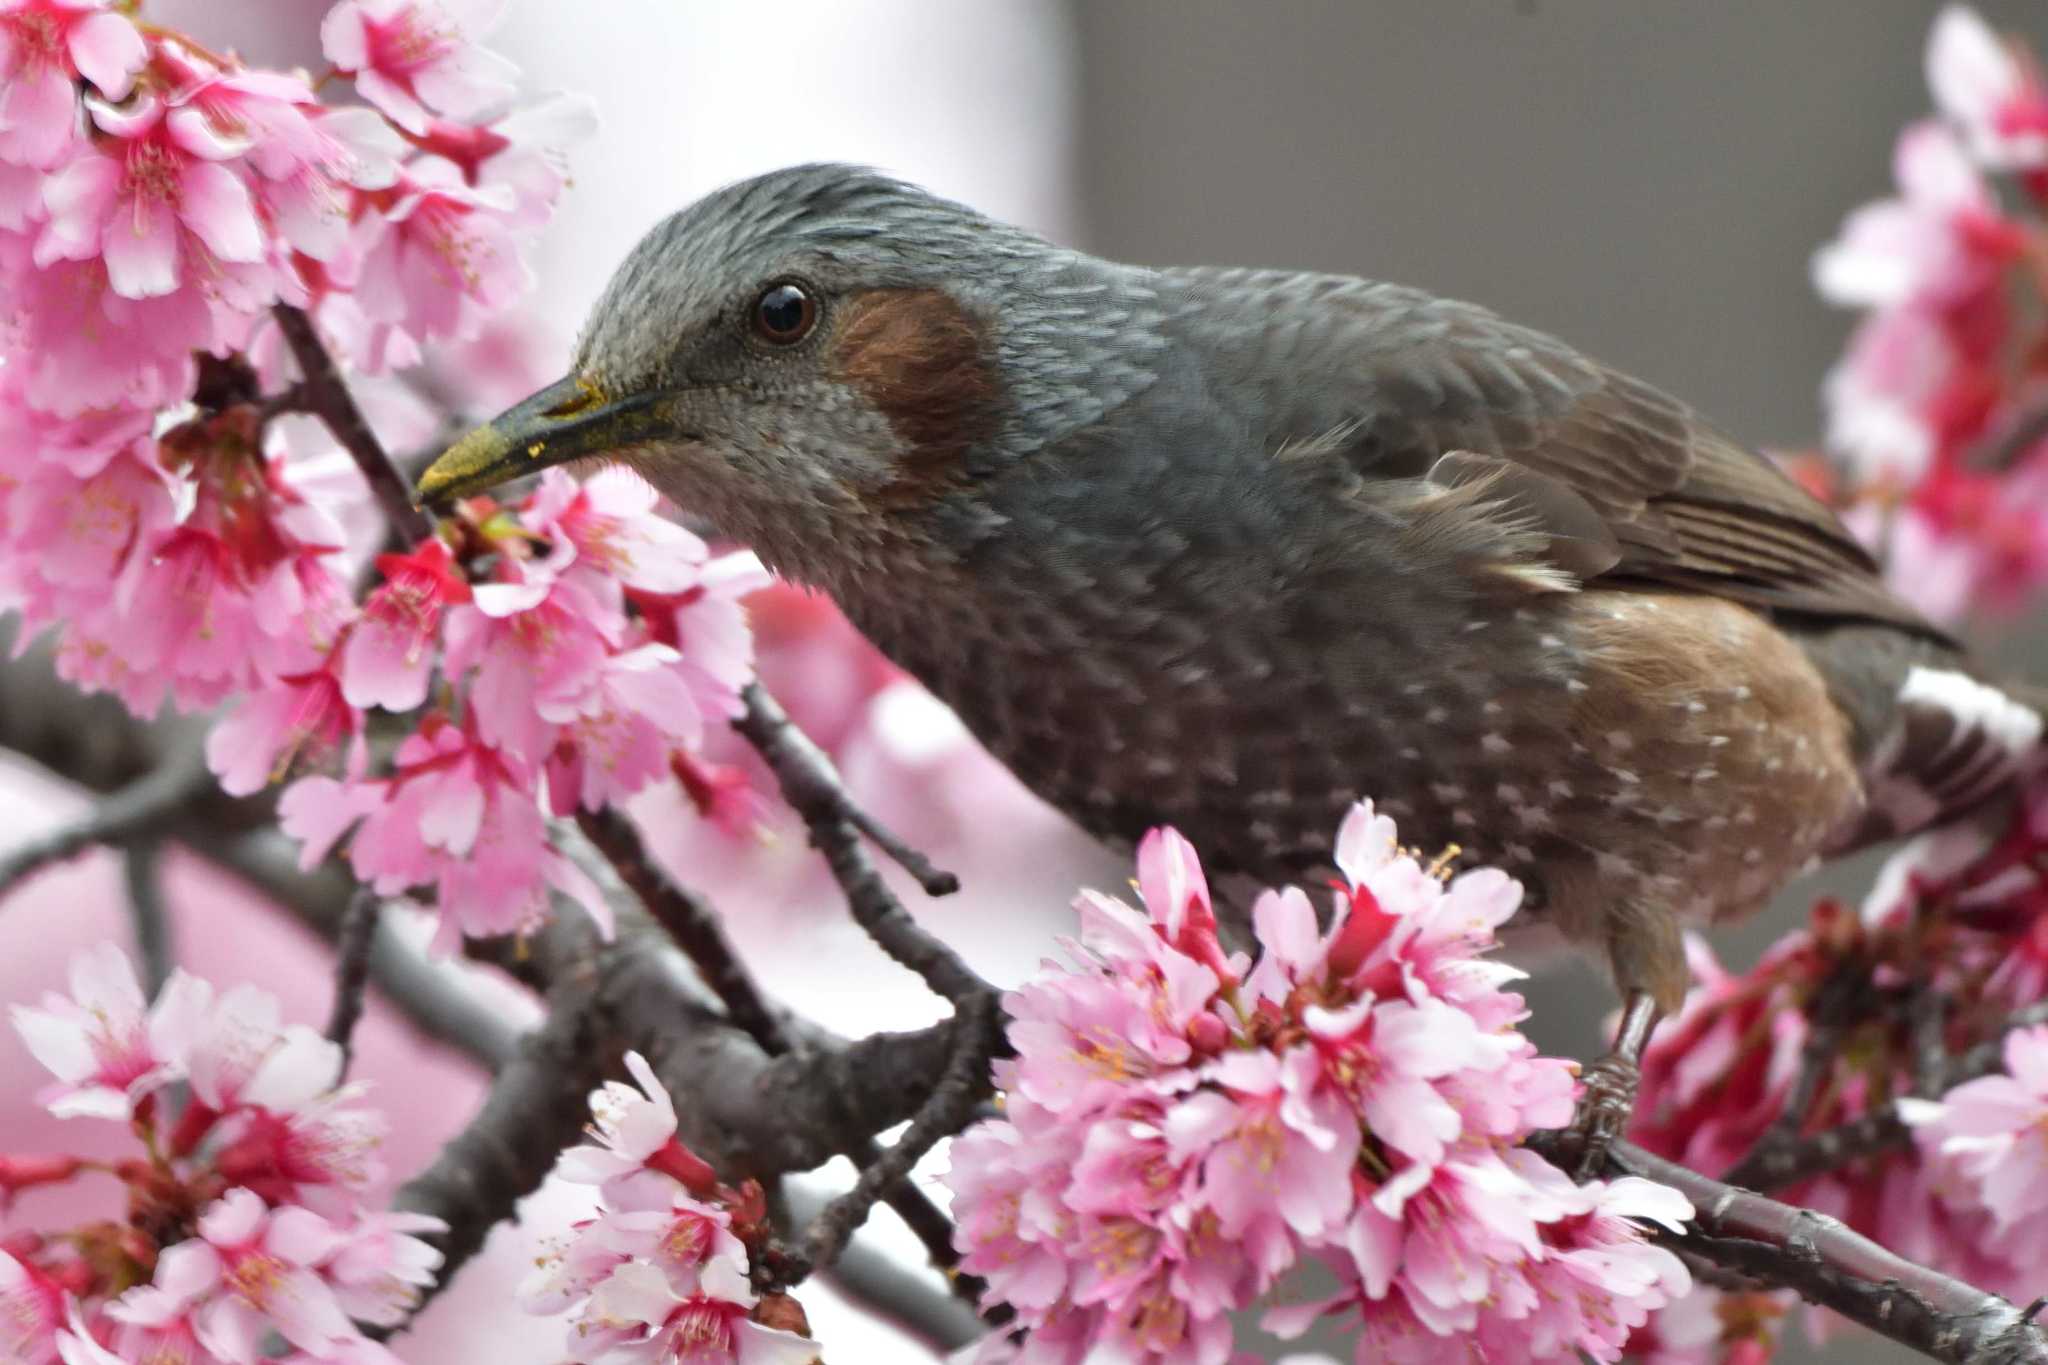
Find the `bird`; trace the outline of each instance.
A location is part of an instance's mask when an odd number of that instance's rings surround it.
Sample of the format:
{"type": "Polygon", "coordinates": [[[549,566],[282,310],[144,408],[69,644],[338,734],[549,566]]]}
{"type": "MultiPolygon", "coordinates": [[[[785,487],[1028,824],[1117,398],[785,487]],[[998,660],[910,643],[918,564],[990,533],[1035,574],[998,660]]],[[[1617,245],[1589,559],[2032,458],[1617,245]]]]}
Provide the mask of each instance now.
{"type": "Polygon", "coordinates": [[[1624,1005],[1610,1050],[1588,1067],[1572,1138],[1587,1174],[1629,1117],[1644,1043],[1688,988],[1684,931],[1749,915],[1809,865],[1982,808],[2036,764],[2043,712],[2025,689],[1990,681],[1955,641],[1888,590],[1872,557],[1826,506],[1764,457],[1660,389],[1479,306],[1368,278],[1251,268],[1151,267],[1100,260],[868,168],[813,163],[722,187],[657,223],[627,254],[589,314],[568,375],[460,439],[420,476],[418,497],[441,504],[555,464],[618,461],[795,582],[826,592],[873,644],[947,703],[986,749],[1084,830],[1115,845],[1173,825],[1219,870],[1268,884],[1328,874],[1341,815],[1367,796],[1416,844],[1505,868],[1526,888],[1514,923],[1580,947],[1609,972],[1624,1005]]]}

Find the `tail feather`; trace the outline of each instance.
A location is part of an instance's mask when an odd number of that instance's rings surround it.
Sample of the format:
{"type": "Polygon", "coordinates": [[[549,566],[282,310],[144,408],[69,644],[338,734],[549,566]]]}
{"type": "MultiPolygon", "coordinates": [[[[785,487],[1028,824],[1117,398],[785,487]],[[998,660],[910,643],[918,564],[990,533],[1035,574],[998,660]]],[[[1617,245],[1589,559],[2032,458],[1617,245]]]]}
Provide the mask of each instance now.
{"type": "Polygon", "coordinates": [[[1838,843],[1841,850],[1882,842],[1958,818],[2034,774],[2044,763],[2044,716],[2048,716],[2048,690],[2031,684],[1992,684],[1955,668],[1916,664],[1908,669],[1894,699],[1891,725],[1864,765],[1868,805],[1861,822],[1838,843]]]}

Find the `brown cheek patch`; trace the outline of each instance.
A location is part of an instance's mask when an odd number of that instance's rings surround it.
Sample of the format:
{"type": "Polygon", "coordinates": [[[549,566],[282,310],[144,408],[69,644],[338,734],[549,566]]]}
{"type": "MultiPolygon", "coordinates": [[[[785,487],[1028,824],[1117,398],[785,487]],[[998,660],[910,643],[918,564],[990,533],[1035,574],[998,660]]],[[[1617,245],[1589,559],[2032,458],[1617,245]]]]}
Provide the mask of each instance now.
{"type": "Polygon", "coordinates": [[[935,494],[955,478],[965,451],[991,431],[999,388],[980,323],[939,289],[879,289],[853,297],[830,345],[828,365],[835,378],[860,392],[886,419],[906,450],[901,468],[887,493],[891,500],[917,501],[935,494]]]}

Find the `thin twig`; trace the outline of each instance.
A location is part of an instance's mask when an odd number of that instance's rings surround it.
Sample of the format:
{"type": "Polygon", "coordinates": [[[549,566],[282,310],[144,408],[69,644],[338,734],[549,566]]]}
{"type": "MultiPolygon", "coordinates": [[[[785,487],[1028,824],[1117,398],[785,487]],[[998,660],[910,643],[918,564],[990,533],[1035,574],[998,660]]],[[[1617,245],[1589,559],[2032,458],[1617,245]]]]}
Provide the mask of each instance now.
{"type": "MultiPolygon", "coordinates": [[[[1742,1182],[1731,1181],[1766,1190],[1781,1189],[1868,1157],[1878,1156],[1911,1144],[1912,1131],[1892,1104],[1885,1104],[1855,1119],[1765,1152],[1742,1182]]],[[[2003,1066],[2003,1041],[2012,1031],[2048,1023],[2048,1000],[2019,1010],[2002,1020],[1994,1037],[1947,1061],[1935,1094],[1943,1093],[1961,1083],[1998,1072],[2003,1066]]]]}
{"type": "Polygon", "coordinates": [[[649,913],[691,961],[734,1023],[744,1029],[772,1056],[787,1052],[791,1045],[778,1013],[768,1002],[727,936],[717,911],[695,893],[677,883],[654,860],[628,817],[610,808],[595,812],[579,812],[577,827],[604,856],[649,913]]]}
{"type": "Polygon", "coordinates": [[[959,1027],[944,1077],[897,1142],[864,1168],[852,1189],[832,1201],[808,1227],[803,1238],[804,1257],[815,1270],[832,1264],[883,1193],[907,1176],[913,1167],[937,1142],[962,1130],[976,1106],[989,1092],[989,1039],[995,1028],[997,998],[992,994],[962,1004],[958,1016],[959,1027]]]}
{"type": "MultiPolygon", "coordinates": [[[[1651,1235],[1664,1244],[1776,1286],[1793,1289],[1809,1302],[1825,1306],[1885,1337],[1953,1365],[1986,1365],[1987,1361],[2048,1365],[2048,1332],[2028,1322],[2008,1300],[1899,1257],[1827,1215],[1782,1204],[1693,1171],[1624,1141],[1609,1146],[1609,1165],[1619,1174],[1637,1175],[1677,1189],[1693,1203],[1696,1218],[1683,1234],[1657,1230],[1651,1235]]],[[[1547,1133],[1531,1143],[1540,1150],[1551,1144],[1547,1133]]]]}
{"type": "MultiPolygon", "coordinates": [[[[981,1336],[988,1327],[976,1317],[971,1301],[953,1295],[921,1268],[855,1237],[832,1267],[819,1272],[836,1288],[921,1341],[934,1355],[942,1356],[981,1336]]],[[[788,1202],[789,1222],[797,1226],[809,1225],[826,1207],[827,1193],[813,1180],[785,1180],[781,1191],[788,1202]]]]}
{"type": "Polygon", "coordinates": [[[5,894],[34,873],[96,845],[121,844],[150,833],[178,816],[186,800],[202,787],[207,771],[198,751],[180,750],[124,787],[98,800],[82,818],[18,847],[0,859],[0,896],[5,894]]]}
{"type": "Polygon", "coordinates": [[[827,757],[789,719],[759,684],[750,684],[744,694],[747,710],[734,727],[750,742],[776,776],[786,800],[806,823],[812,842],[825,857],[857,923],[897,962],[918,974],[938,994],[959,1006],[989,993],[993,989],[950,948],[919,926],[887,887],[861,842],[861,832],[851,815],[852,805],[827,757]]]}
{"type": "Polygon", "coordinates": [[[325,1037],[342,1048],[342,1075],[346,1074],[353,1057],[352,1037],[362,1015],[370,971],[370,957],[380,919],[381,899],[368,886],[357,889],[343,918],[336,951],[335,990],[325,1037]]]}
{"type": "Polygon", "coordinates": [[[846,825],[867,838],[908,873],[928,896],[941,897],[959,891],[958,877],[933,865],[928,857],[888,831],[850,797],[829,759],[803,734],[757,682],[745,691],[747,712],[735,725],[773,770],[789,802],[805,820],[816,840],[821,823],[846,825]]]}
{"type": "Polygon", "coordinates": [[[1947,1052],[1945,1032],[1947,1001],[1931,984],[1923,982],[1911,990],[1906,1003],[1907,1024],[1913,1062],[1913,1085],[1915,1095],[1926,1098],[1936,1098],[1946,1089],[1950,1062],[1947,1052]]]}
{"type": "Polygon", "coordinates": [[[302,410],[318,416],[359,467],[396,535],[410,545],[425,538],[433,532],[433,519],[413,501],[411,487],[383,447],[349,391],[334,360],[307,314],[290,304],[279,304],[272,310],[301,372],[302,410]]]}
{"type": "Polygon", "coordinates": [[[127,902],[146,996],[154,999],[168,980],[174,965],[171,929],[162,886],[162,843],[158,838],[144,837],[131,842],[124,851],[123,870],[127,902]]]}
{"type": "Polygon", "coordinates": [[[1850,956],[1838,961],[1815,993],[1807,1009],[1808,1031],[1793,1084],[1779,1113],[1748,1151],[1722,1178],[1733,1185],[1748,1186],[1756,1183],[1768,1158],[1796,1142],[1822,1081],[1835,1062],[1848,1027],[1857,1015],[1855,1006],[1868,990],[1869,969],[1860,957],[1850,956]]]}

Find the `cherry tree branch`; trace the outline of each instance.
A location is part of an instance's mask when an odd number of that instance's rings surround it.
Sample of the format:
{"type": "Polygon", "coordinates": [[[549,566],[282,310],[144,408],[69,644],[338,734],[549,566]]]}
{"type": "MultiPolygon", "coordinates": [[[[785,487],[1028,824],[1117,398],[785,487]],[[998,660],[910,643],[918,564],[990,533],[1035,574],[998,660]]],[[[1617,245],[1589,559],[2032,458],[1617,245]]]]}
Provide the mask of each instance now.
{"type": "Polygon", "coordinates": [[[358,887],[344,914],[336,944],[335,993],[325,1037],[342,1047],[342,1073],[344,1077],[353,1058],[352,1038],[363,1011],[370,970],[370,954],[380,920],[381,899],[367,887],[358,887]]]}
{"type": "Polygon", "coordinates": [[[131,841],[123,852],[123,879],[143,987],[152,999],[169,979],[175,963],[170,924],[163,896],[162,877],[162,842],[154,837],[145,837],[131,841]]]}
{"type": "MultiPolygon", "coordinates": [[[[950,948],[917,924],[889,889],[862,844],[862,835],[875,829],[846,793],[828,757],[798,728],[757,682],[744,690],[745,714],[734,723],[775,775],[785,798],[802,819],[844,893],[854,919],[887,954],[923,978],[933,991],[958,1007],[994,990],[950,948]]],[[[920,867],[933,874],[924,883],[929,895],[957,889],[957,878],[931,870],[928,862],[889,837],[881,846],[917,877],[920,867]]]]}
{"type": "Polygon", "coordinates": [[[353,397],[308,314],[289,304],[278,304],[272,311],[303,377],[294,390],[294,409],[319,417],[363,473],[394,533],[410,545],[423,539],[433,532],[433,519],[414,502],[410,485],[386,452],[353,397]]]}
{"type": "MultiPolygon", "coordinates": [[[[2007,1300],[1897,1256],[1825,1214],[1787,1205],[1713,1179],[1622,1141],[1609,1148],[1610,1174],[1637,1175],[1679,1190],[1693,1203],[1697,1216],[1684,1233],[1653,1232],[1663,1244],[1772,1286],[1793,1289],[1808,1301],[1831,1309],[1879,1334],[1939,1361],[1963,1365],[2048,1363],[2048,1333],[2007,1300]]],[[[1555,1145],[1545,1136],[1530,1144],[1542,1152],[1555,1145]]]]}
{"type": "Polygon", "coordinates": [[[121,845],[151,834],[183,815],[192,795],[211,786],[211,779],[197,747],[181,747],[116,791],[97,800],[85,815],[0,857],[0,896],[7,893],[42,869],[100,845],[121,845]]]}

